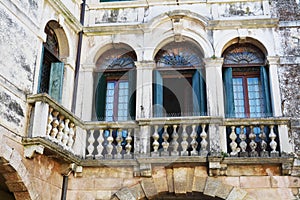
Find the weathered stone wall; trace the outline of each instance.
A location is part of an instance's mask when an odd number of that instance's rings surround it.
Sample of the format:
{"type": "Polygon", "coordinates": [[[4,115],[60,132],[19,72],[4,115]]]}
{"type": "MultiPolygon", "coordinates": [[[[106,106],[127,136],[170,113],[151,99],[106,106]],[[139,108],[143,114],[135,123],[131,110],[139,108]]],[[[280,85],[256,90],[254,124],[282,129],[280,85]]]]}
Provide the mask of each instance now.
{"type": "MultiPolygon", "coordinates": [[[[37,38],[30,29],[17,19],[17,17],[10,12],[0,3],[0,50],[1,54],[0,59],[0,83],[1,87],[0,92],[0,110],[1,124],[20,135],[25,135],[26,119],[26,110],[25,95],[31,93],[32,93],[33,83],[37,57],[37,38]]],[[[32,11],[28,12],[28,15],[36,18],[37,14],[33,8],[32,11]]],[[[24,7],[24,9],[31,6],[25,6],[24,1],[17,1],[24,7]]],[[[37,5],[30,1],[32,5],[37,5]]]]}
{"type": "Polygon", "coordinates": [[[273,17],[278,17],[280,21],[287,21],[300,20],[300,5],[294,0],[272,0],[271,2],[270,0],[271,8],[271,13],[273,17]]]}
{"type": "Polygon", "coordinates": [[[300,83],[299,85],[300,79],[300,66],[299,64],[297,65],[281,65],[278,70],[279,74],[280,87],[282,96],[282,104],[283,112],[284,116],[288,117],[299,118],[300,116],[300,83]]]}

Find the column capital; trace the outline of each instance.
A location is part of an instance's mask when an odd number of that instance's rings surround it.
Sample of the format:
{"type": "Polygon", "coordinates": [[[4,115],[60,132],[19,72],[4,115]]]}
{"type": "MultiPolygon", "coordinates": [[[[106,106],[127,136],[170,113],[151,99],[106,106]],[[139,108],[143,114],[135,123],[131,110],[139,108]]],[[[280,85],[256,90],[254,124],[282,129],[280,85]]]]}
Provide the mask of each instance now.
{"type": "Polygon", "coordinates": [[[148,61],[145,60],[141,61],[135,61],[135,65],[137,69],[154,69],[156,65],[155,61],[148,61]]]}
{"type": "Polygon", "coordinates": [[[95,68],[95,65],[93,64],[81,64],[81,67],[82,71],[86,72],[91,71],[89,72],[93,72],[95,68]]]}
{"type": "Polygon", "coordinates": [[[222,58],[204,58],[205,67],[221,67],[223,64],[224,59],[222,58]]]}
{"type": "Polygon", "coordinates": [[[280,57],[278,56],[267,56],[267,58],[269,65],[278,65],[280,61],[280,57]]]}

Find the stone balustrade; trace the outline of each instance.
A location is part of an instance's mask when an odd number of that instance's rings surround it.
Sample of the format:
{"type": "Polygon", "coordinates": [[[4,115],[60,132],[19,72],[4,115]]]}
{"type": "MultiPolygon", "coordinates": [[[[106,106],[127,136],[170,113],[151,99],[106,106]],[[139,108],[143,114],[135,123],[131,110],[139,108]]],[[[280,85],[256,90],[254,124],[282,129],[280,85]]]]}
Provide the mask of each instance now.
{"type": "Polygon", "coordinates": [[[90,122],[85,124],[86,129],[87,133],[87,145],[86,149],[87,153],[86,158],[89,159],[129,159],[133,158],[133,153],[134,147],[133,149],[134,132],[137,126],[134,122],[122,122],[118,123],[110,122],[109,123],[103,122],[102,123],[96,122],[90,122]]]}
{"type": "Polygon", "coordinates": [[[63,148],[73,152],[73,148],[74,140],[76,136],[76,127],[73,121],[72,121],[64,115],[62,114],[57,110],[52,107],[49,107],[49,111],[47,124],[46,137],[47,138],[63,147],[63,148]]]}
{"type": "Polygon", "coordinates": [[[231,157],[278,157],[283,155],[283,152],[288,153],[292,152],[291,146],[288,139],[288,129],[289,119],[281,118],[241,119],[226,119],[219,117],[200,116],[184,117],[157,118],[137,119],[136,121],[114,122],[102,122],[96,121],[84,122],[53,100],[46,94],[39,94],[28,97],[28,102],[31,106],[31,120],[28,138],[42,138],[49,147],[55,149],[53,144],[77,157],[93,160],[114,159],[134,159],[143,157],[152,158],[181,156],[180,157],[192,156],[205,157],[218,154],[211,153],[222,152],[231,157]],[[219,146],[219,150],[215,148],[219,146]]]}
{"type": "Polygon", "coordinates": [[[208,134],[208,124],[204,123],[199,123],[191,124],[184,122],[181,124],[176,124],[169,123],[162,125],[153,125],[153,131],[151,145],[151,157],[164,156],[207,156],[208,150],[208,144],[207,140],[208,134]]]}
{"type": "Polygon", "coordinates": [[[280,154],[280,152],[284,152],[284,146],[279,144],[282,141],[287,140],[287,124],[288,120],[280,118],[267,118],[265,119],[231,119],[225,120],[226,129],[226,133],[228,140],[228,152],[231,157],[278,157],[280,154]]]}
{"type": "Polygon", "coordinates": [[[59,146],[64,150],[73,154],[81,156],[82,152],[81,148],[82,144],[83,132],[83,122],[72,113],[62,106],[53,100],[46,94],[39,94],[28,97],[27,101],[31,106],[31,116],[30,131],[29,136],[32,138],[43,138],[50,142],[59,146]]]}

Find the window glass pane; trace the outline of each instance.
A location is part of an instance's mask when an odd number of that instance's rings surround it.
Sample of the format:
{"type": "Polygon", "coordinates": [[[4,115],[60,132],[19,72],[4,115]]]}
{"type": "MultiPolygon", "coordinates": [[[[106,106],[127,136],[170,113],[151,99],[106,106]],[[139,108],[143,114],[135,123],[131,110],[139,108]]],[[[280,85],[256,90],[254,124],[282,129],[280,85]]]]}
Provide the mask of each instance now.
{"type": "Polygon", "coordinates": [[[245,117],[244,99],[243,83],[243,79],[241,78],[233,78],[233,83],[234,101],[234,105],[235,113],[236,117],[241,118],[245,117]]]}
{"type": "Polygon", "coordinates": [[[128,81],[123,81],[119,83],[118,100],[118,121],[126,121],[128,116],[128,81]]]}
{"type": "Polygon", "coordinates": [[[264,104],[263,98],[261,85],[260,81],[258,77],[254,77],[252,78],[247,78],[248,90],[249,101],[250,113],[250,117],[261,117],[263,116],[264,104]]]}
{"type": "Polygon", "coordinates": [[[108,82],[107,83],[106,98],[105,115],[105,120],[108,121],[113,121],[113,113],[114,97],[114,92],[115,82],[110,81],[108,82]]]}

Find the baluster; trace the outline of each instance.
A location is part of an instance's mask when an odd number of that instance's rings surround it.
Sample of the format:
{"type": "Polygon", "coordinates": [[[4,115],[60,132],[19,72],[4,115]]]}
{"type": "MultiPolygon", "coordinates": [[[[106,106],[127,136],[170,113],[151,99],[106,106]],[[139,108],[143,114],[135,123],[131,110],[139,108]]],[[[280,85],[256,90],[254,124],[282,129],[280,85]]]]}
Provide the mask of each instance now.
{"type": "Polygon", "coordinates": [[[261,150],[262,148],[261,154],[260,152],[261,157],[268,157],[269,155],[270,154],[266,151],[267,147],[267,144],[265,140],[266,140],[266,135],[264,131],[264,125],[261,125],[260,128],[260,134],[259,136],[261,140],[261,150]]]}
{"type": "Polygon", "coordinates": [[[151,156],[157,157],[158,155],[159,157],[158,147],[159,149],[159,144],[158,140],[159,138],[158,129],[158,125],[155,125],[154,128],[154,132],[152,136],[152,137],[154,140],[153,145],[152,143],[153,149],[155,151],[151,152],[151,156]]]}
{"type": "Polygon", "coordinates": [[[238,156],[239,151],[240,153],[240,148],[237,147],[238,145],[235,140],[237,139],[237,136],[235,132],[235,126],[231,126],[231,132],[229,136],[230,140],[231,138],[230,148],[231,146],[231,151],[230,155],[231,157],[235,157],[238,156]]]}
{"type": "Polygon", "coordinates": [[[104,148],[102,144],[104,140],[103,135],[104,130],[102,129],[100,129],[99,132],[99,136],[97,140],[98,144],[97,149],[98,154],[94,157],[97,159],[102,159],[103,157],[102,153],[104,148]]]}
{"type": "Polygon", "coordinates": [[[106,153],[105,158],[110,159],[112,159],[112,153],[113,147],[112,143],[114,139],[113,139],[112,135],[112,131],[114,130],[110,129],[109,130],[109,136],[107,137],[107,141],[108,143],[106,147],[107,155],[106,153]]]}
{"type": "Polygon", "coordinates": [[[198,155],[197,149],[196,151],[198,145],[197,138],[197,132],[195,131],[196,127],[196,125],[192,125],[192,131],[190,137],[192,138],[191,145],[193,150],[191,151],[191,155],[198,155]]]}
{"type": "Polygon", "coordinates": [[[277,142],[275,141],[276,135],[276,133],[275,135],[273,128],[274,130],[274,125],[270,125],[270,131],[269,138],[271,139],[270,146],[272,150],[271,151],[271,157],[277,157],[279,156],[279,152],[277,151],[276,150],[277,146],[277,142]]]}
{"type": "Polygon", "coordinates": [[[94,144],[95,140],[94,135],[94,130],[90,130],[90,135],[88,139],[88,142],[89,144],[87,148],[88,152],[88,155],[85,157],[89,158],[93,158],[94,144]]]}
{"type": "Polygon", "coordinates": [[[53,109],[51,106],[49,109],[48,119],[47,132],[46,136],[47,138],[51,138],[50,132],[51,134],[52,126],[53,116],[52,115],[53,109]]]}
{"type": "Polygon", "coordinates": [[[188,156],[188,152],[187,150],[188,146],[188,142],[187,141],[188,135],[186,131],[186,129],[187,125],[182,125],[182,137],[181,135],[182,139],[181,145],[182,149],[181,156],[188,156]]]}
{"type": "Polygon", "coordinates": [[[59,123],[57,116],[59,115],[59,112],[57,111],[53,111],[53,115],[52,128],[50,135],[52,136],[49,138],[56,141],[56,137],[58,132],[57,125],[58,127],[59,123]]]}
{"type": "Polygon", "coordinates": [[[122,144],[121,146],[122,138],[122,129],[117,129],[117,133],[116,142],[117,142],[116,151],[117,151],[116,156],[117,159],[121,159],[122,157],[122,153],[121,155],[122,149],[122,144]]]}
{"type": "Polygon", "coordinates": [[[61,144],[63,136],[64,135],[63,130],[65,125],[64,124],[64,117],[63,115],[59,115],[59,119],[58,132],[56,138],[57,138],[57,142],[60,144],[61,144]]]}
{"type": "Polygon", "coordinates": [[[246,152],[247,145],[246,141],[246,137],[247,137],[245,132],[244,129],[246,127],[242,126],[240,127],[241,131],[239,135],[239,137],[241,140],[240,145],[241,149],[240,156],[243,157],[248,157],[248,152],[246,152]]]}
{"type": "Polygon", "coordinates": [[[207,148],[208,142],[206,141],[207,135],[207,133],[205,131],[206,126],[207,125],[203,124],[200,126],[202,127],[202,131],[200,135],[200,136],[202,139],[201,143],[200,141],[201,146],[200,153],[201,156],[207,156],[208,153],[207,148]]]}
{"type": "Polygon", "coordinates": [[[173,125],[172,141],[171,143],[172,147],[172,151],[171,154],[172,156],[179,155],[178,149],[179,143],[178,144],[177,140],[179,136],[176,129],[177,129],[177,125],[173,125]]]}
{"type": "Polygon", "coordinates": [[[131,153],[132,146],[131,143],[132,139],[131,134],[131,129],[128,129],[128,133],[126,139],[126,145],[125,147],[126,151],[126,155],[125,153],[124,158],[128,158],[126,159],[132,158],[131,153]]]}
{"type": "Polygon", "coordinates": [[[69,124],[70,120],[69,119],[65,119],[65,124],[63,134],[62,142],[63,146],[67,146],[67,145],[69,138],[69,131],[70,133],[69,124]]]}
{"type": "Polygon", "coordinates": [[[163,140],[164,140],[162,144],[163,148],[163,151],[161,153],[162,156],[169,156],[169,152],[168,149],[169,145],[168,138],[169,140],[169,135],[167,131],[168,125],[165,125],[164,127],[164,131],[162,135],[163,140]]]}
{"type": "Polygon", "coordinates": [[[71,122],[69,125],[69,135],[68,139],[67,146],[69,149],[70,150],[72,150],[73,142],[74,144],[75,129],[75,124],[71,122]]]}
{"type": "Polygon", "coordinates": [[[255,143],[256,134],[254,134],[254,130],[253,128],[255,127],[251,126],[250,125],[250,130],[249,139],[251,140],[250,145],[251,150],[250,155],[252,157],[257,157],[258,155],[257,150],[256,152],[257,145],[256,141],[255,143]]]}

